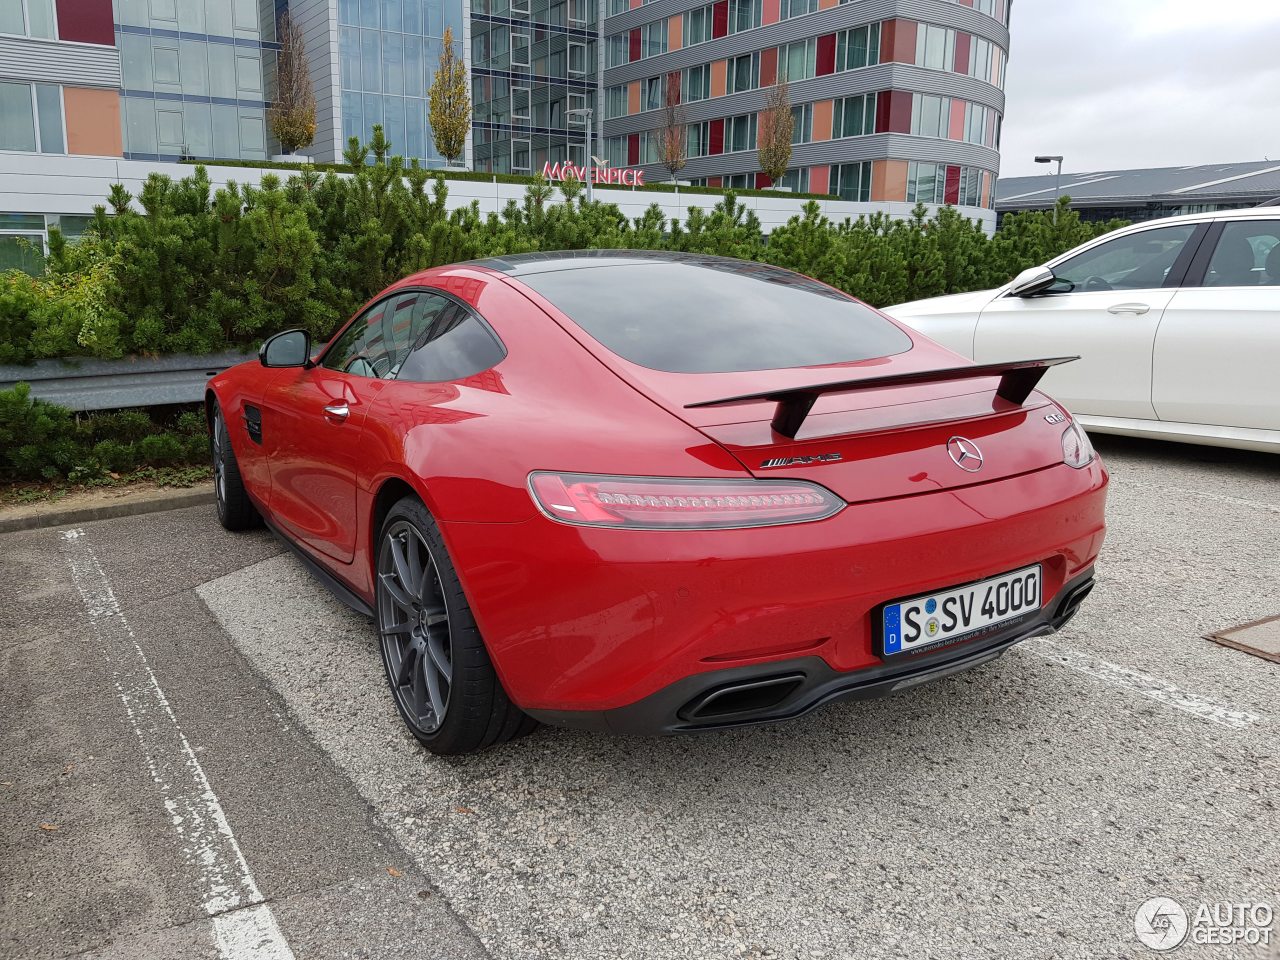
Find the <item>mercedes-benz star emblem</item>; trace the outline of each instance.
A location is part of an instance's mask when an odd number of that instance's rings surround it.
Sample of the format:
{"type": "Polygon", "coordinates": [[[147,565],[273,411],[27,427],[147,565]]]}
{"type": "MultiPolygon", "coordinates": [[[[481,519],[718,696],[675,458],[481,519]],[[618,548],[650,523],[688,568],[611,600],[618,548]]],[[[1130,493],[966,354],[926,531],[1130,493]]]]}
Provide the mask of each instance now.
{"type": "Polygon", "coordinates": [[[954,463],[963,470],[973,473],[978,471],[982,468],[984,459],[981,451],[974,442],[966,438],[958,436],[954,436],[947,441],[947,450],[954,463]]]}

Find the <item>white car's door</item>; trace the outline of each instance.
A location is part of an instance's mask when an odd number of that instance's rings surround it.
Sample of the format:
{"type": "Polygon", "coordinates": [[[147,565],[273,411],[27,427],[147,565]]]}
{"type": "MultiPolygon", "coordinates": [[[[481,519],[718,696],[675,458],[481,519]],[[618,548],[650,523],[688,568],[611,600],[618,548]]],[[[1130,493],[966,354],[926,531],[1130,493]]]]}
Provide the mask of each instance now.
{"type": "Polygon", "coordinates": [[[1000,296],[982,310],[975,335],[974,360],[986,362],[1079,354],[1079,361],[1053,368],[1043,380],[1044,389],[1078,414],[1155,420],[1157,415],[1151,400],[1153,352],[1157,329],[1207,223],[1151,227],[1102,242],[1051,266],[1057,279],[1047,291],[1031,297],[1000,296]]]}
{"type": "Polygon", "coordinates": [[[1198,255],[1197,263],[1206,262],[1202,280],[1195,266],[1168,306],[1155,341],[1153,400],[1159,418],[1168,421],[1280,431],[1280,218],[1276,219],[1220,221],[1204,243],[1213,244],[1211,256],[1198,255]]]}

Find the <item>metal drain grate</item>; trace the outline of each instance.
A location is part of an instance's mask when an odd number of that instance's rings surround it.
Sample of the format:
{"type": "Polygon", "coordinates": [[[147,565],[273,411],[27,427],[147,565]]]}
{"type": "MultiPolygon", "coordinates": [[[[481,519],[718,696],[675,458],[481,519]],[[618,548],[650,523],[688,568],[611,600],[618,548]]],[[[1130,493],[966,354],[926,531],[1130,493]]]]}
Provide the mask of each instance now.
{"type": "Polygon", "coordinates": [[[1218,631],[1205,635],[1205,639],[1233,648],[1276,663],[1280,663],[1280,615],[1218,631]]]}

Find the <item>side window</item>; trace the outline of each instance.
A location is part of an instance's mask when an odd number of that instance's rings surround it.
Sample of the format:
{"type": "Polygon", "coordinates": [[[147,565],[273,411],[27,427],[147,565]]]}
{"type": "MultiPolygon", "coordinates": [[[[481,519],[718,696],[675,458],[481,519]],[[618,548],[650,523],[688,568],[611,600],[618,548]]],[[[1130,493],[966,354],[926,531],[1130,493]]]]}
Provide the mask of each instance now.
{"type": "Polygon", "coordinates": [[[1203,286],[1280,286],[1280,220],[1226,222],[1209,263],[1203,286]]]}
{"type": "Polygon", "coordinates": [[[1194,233],[1195,225],[1190,224],[1146,230],[1105,242],[1052,268],[1057,280],[1047,292],[1054,293],[1106,290],[1129,290],[1161,287],[1187,241],[1194,233]]]}
{"type": "Polygon", "coordinates": [[[416,294],[408,293],[387,298],[375,304],[353,322],[326,353],[323,362],[324,367],[367,378],[387,378],[391,376],[400,354],[407,353],[411,338],[409,318],[413,311],[400,309],[402,304],[412,307],[416,294]]]}
{"type": "Polygon", "coordinates": [[[423,311],[432,314],[432,323],[416,339],[409,354],[397,372],[396,379],[415,382],[442,382],[466,378],[489,369],[505,358],[505,348],[485,323],[467,309],[445,298],[427,294],[424,299],[439,302],[439,308],[423,311]]]}

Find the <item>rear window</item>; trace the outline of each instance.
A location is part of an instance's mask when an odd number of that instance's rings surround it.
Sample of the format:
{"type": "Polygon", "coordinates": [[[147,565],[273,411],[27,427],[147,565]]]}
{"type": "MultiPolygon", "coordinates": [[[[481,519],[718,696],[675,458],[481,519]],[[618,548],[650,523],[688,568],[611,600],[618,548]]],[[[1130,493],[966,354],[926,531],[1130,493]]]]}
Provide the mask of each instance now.
{"type": "Polygon", "coordinates": [[[589,267],[521,275],[518,280],[546,298],[605,347],[625,359],[648,368],[677,373],[737,372],[853,362],[900,353],[910,349],[911,341],[905,333],[872,310],[807,278],[768,266],[729,261],[722,265],[659,262],[589,267]]]}

